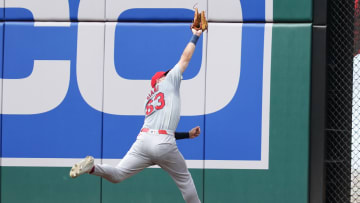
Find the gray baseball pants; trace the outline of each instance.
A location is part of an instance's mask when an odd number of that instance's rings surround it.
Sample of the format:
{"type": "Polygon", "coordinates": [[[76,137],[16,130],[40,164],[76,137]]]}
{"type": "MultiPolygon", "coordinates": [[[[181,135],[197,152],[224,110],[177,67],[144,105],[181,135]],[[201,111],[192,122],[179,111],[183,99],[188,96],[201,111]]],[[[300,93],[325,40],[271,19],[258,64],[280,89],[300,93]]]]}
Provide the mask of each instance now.
{"type": "Polygon", "coordinates": [[[132,146],[128,152],[118,165],[114,167],[106,164],[96,164],[95,169],[92,175],[100,176],[113,183],[119,183],[143,170],[143,169],[153,165],[158,165],[167,172],[168,172],[180,190],[186,203],[200,203],[198,196],[192,177],[188,170],[184,159],[177,147],[175,139],[173,135],[168,135],[151,132],[141,132],[137,138],[136,142],[132,146]]]}

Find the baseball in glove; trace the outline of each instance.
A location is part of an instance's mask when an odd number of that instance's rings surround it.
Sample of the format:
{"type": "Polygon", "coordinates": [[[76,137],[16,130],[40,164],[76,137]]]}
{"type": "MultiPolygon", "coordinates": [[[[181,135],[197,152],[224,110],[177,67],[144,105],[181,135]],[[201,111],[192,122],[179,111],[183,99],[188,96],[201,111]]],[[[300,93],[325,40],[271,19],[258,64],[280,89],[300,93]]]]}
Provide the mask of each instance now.
{"type": "Polygon", "coordinates": [[[203,11],[200,13],[199,13],[197,8],[195,8],[195,12],[193,21],[190,27],[192,28],[190,29],[200,30],[204,31],[207,30],[208,26],[208,23],[205,15],[205,11],[203,11]]]}

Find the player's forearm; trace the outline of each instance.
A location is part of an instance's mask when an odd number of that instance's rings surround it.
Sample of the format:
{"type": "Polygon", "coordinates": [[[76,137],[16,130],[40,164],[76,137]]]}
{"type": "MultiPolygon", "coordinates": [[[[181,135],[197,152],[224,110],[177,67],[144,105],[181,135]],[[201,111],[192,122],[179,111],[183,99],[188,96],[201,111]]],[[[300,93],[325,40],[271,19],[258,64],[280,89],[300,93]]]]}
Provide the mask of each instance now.
{"type": "Polygon", "coordinates": [[[175,132],[175,136],[176,140],[180,139],[191,138],[195,138],[199,136],[201,132],[200,128],[201,127],[197,126],[195,127],[188,132],[175,132]]]}
{"type": "Polygon", "coordinates": [[[190,41],[185,48],[181,56],[179,63],[180,66],[183,73],[185,71],[192,57],[196,47],[196,44],[199,38],[199,36],[195,35],[193,35],[190,41]]]}
{"type": "Polygon", "coordinates": [[[183,52],[182,57],[181,55],[181,60],[185,61],[186,62],[190,62],[191,59],[195,50],[195,44],[193,42],[189,42],[183,52]]]}
{"type": "Polygon", "coordinates": [[[188,132],[175,132],[175,139],[177,140],[182,139],[186,139],[190,137],[190,133],[188,132]]]}

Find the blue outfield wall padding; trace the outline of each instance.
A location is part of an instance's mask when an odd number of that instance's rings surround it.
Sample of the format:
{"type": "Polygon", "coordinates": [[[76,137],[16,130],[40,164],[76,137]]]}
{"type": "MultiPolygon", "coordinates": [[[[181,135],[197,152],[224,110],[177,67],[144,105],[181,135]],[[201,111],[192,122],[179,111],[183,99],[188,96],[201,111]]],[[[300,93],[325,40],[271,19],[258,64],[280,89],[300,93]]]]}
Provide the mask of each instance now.
{"type": "Polygon", "coordinates": [[[69,5],[70,17],[71,21],[78,21],[78,12],[79,8],[80,0],[69,0],[69,5]]]}
{"type": "Polygon", "coordinates": [[[5,20],[5,10],[3,5],[1,8],[0,6],[0,20],[5,20]]]}
{"type": "MultiPolygon", "coordinates": [[[[264,24],[244,24],[242,31],[242,40],[241,55],[241,69],[239,83],[235,94],[231,101],[222,109],[214,113],[205,116],[206,124],[206,145],[205,147],[206,151],[205,156],[206,160],[252,160],[257,161],[261,159],[261,141],[262,111],[263,60],[264,38],[264,24]]],[[[207,81],[211,83],[216,81],[207,81]]]]}
{"type": "Polygon", "coordinates": [[[249,21],[260,21],[264,22],[265,20],[265,0],[240,0],[243,14],[243,20],[244,22],[249,21]]]}
{"type": "MultiPolygon", "coordinates": [[[[89,154],[99,158],[101,154],[101,124],[102,112],[97,111],[88,106],[81,95],[78,88],[76,71],[77,39],[77,23],[73,23],[68,27],[49,26],[35,27],[33,22],[5,22],[5,30],[4,79],[15,79],[20,80],[32,74],[34,64],[34,60],[64,60],[70,62],[70,78],[63,78],[63,80],[69,80],[66,94],[64,100],[55,108],[44,113],[25,115],[4,114],[2,123],[3,125],[3,157],[42,158],[79,158],[89,154]]],[[[4,89],[11,91],[12,86],[4,84],[4,89]]]]}
{"type": "Polygon", "coordinates": [[[189,9],[181,8],[132,8],[134,9],[129,9],[121,13],[119,17],[118,16],[118,21],[138,21],[142,22],[165,21],[182,22],[186,21],[191,22],[193,19],[194,15],[194,11],[189,9]]]}
{"type": "Polygon", "coordinates": [[[0,62],[1,66],[0,77],[2,77],[3,71],[3,64],[4,60],[3,62],[4,52],[4,35],[5,27],[4,29],[5,23],[0,23],[0,48],[1,46],[0,53],[0,62]]]}
{"type": "MultiPolygon", "coordinates": [[[[1,45],[0,52],[0,61],[1,67],[0,72],[0,76],[2,79],[3,72],[3,68],[4,46],[4,23],[0,23],[0,47],[1,45]]],[[[1,113],[0,118],[0,159],[2,156],[3,147],[2,136],[2,130],[2,112],[0,112],[1,113]]],[[[2,94],[2,90],[1,89],[0,94],[2,94]]],[[[1,168],[0,170],[0,177],[1,175],[1,168]]],[[[0,166],[1,164],[1,159],[0,161],[0,166]]],[[[1,182],[0,184],[0,189],[1,187],[1,182]]],[[[1,96],[2,98],[2,95],[1,96]]],[[[2,108],[1,109],[2,111],[2,108]]]]}
{"type": "Polygon", "coordinates": [[[7,7],[1,9],[0,13],[3,17],[3,19],[11,21],[36,21],[40,20],[45,21],[62,21],[66,22],[70,21],[77,21],[78,12],[80,0],[58,0],[55,4],[51,3],[43,3],[41,4],[37,2],[33,2],[33,6],[26,8],[28,5],[28,3],[18,2],[17,1],[16,6],[12,7],[7,6],[7,7]],[[34,18],[37,16],[37,19],[34,18]]]}
{"type": "Polygon", "coordinates": [[[18,20],[34,21],[33,13],[29,10],[24,8],[5,8],[5,20],[13,21],[18,20]]]}
{"type": "MultiPolygon", "coordinates": [[[[238,0],[224,1],[226,2],[215,0],[208,0],[208,18],[212,21],[221,23],[232,22],[266,22],[266,7],[265,0],[238,0]]],[[[269,7],[268,10],[272,10],[269,7]]]]}
{"type": "MultiPolygon", "coordinates": [[[[185,23],[118,23],[116,27],[115,36],[115,40],[114,61],[117,72],[120,76],[127,79],[142,80],[149,80],[156,71],[165,71],[173,67],[178,61],[185,47],[190,40],[193,33],[189,29],[189,25],[185,23]]],[[[201,65],[203,52],[202,48],[203,44],[203,37],[201,37],[197,44],[197,48],[189,65],[189,67],[183,76],[184,80],[193,78],[198,74],[201,65]]]]}

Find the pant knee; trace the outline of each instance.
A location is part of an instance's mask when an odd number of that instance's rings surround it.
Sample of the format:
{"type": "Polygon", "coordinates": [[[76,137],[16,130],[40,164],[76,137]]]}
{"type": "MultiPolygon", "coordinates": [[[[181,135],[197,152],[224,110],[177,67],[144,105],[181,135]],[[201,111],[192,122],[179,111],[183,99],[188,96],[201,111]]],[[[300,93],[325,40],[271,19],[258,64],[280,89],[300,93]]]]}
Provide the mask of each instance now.
{"type": "Polygon", "coordinates": [[[105,176],[104,178],[110,182],[115,184],[120,183],[124,180],[123,178],[115,176],[105,176]]]}
{"type": "Polygon", "coordinates": [[[123,180],[114,179],[116,180],[112,179],[108,179],[110,182],[115,184],[123,182],[121,181],[123,180]]]}

